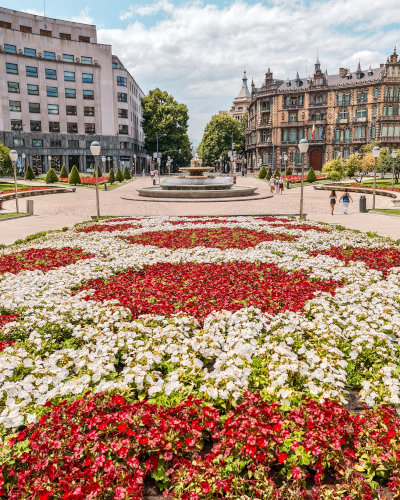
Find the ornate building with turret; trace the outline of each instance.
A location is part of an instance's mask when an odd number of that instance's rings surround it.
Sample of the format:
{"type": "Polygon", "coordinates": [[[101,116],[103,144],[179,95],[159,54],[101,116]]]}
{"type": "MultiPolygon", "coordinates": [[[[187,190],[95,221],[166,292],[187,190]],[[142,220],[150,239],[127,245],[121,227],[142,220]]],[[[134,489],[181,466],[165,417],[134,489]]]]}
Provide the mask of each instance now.
{"type": "Polygon", "coordinates": [[[299,140],[306,136],[310,144],[308,152],[304,161],[306,169],[321,170],[324,163],[338,156],[347,158],[367,143],[378,142],[382,146],[393,148],[400,147],[399,91],[400,87],[400,62],[395,48],[393,54],[378,68],[363,70],[359,62],[356,72],[351,72],[345,68],[339,68],[339,74],[331,75],[323,72],[318,58],[312,75],[307,78],[300,78],[298,72],[294,80],[276,80],[269,68],[261,87],[256,88],[253,81],[251,88],[251,102],[248,109],[249,117],[246,140],[247,163],[252,171],[264,166],[283,171],[288,166],[297,173],[301,167],[298,145],[299,140]]]}
{"type": "Polygon", "coordinates": [[[219,111],[219,115],[228,114],[238,121],[241,119],[248,109],[249,106],[252,101],[252,98],[247,85],[247,80],[246,71],[244,71],[244,75],[242,79],[242,86],[240,92],[234,100],[231,108],[229,112],[225,111],[219,111]]]}

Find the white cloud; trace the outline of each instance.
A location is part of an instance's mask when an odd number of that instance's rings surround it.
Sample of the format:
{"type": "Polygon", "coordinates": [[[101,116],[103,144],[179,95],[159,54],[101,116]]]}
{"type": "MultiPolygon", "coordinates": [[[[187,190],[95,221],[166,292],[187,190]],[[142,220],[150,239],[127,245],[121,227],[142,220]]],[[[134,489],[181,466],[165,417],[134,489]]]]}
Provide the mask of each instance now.
{"type": "Polygon", "coordinates": [[[113,45],[113,52],[119,56],[144,90],[160,87],[173,94],[177,100],[188,104],[190,116],[190,135],[200,139],[205,125],[218,110],[229,109],[233,98],[239,93],[244,66],[249,78],[249,89],[252,76],[259,87],[269,66],[276,78],[294,77],[298,68],[301,77],[305,76],[307,59],[308,72],[312,72],[318,48],[322,68],[327,67],[330,74],[336,74],[341,66],[355,66],[360,58],[363,68],[384,62],[398,40],[399,24],[395,20],[400,18],[400,1],[387,0],[383,9],[378,0],[315,0],[307,6],[302,2],[279,0],[269,3],[248,4],[239,0],[223,8],[198,2],[184,3],[174,6],[167,0],[160,0],[141,6],[130,6],[129,11],[121,14],[120,19],[130,19],[130,24],[124,29],[99,29],[99,41],[113,45]],[[150,16],[161,12],[165,14],[154,23],[150,16]]]}
{"type": "Polygon", "coordinates": [[[94,18],[92,18],[89,14],[90,9],[88,6],[80,12],[77,16],[73,16],[68,20],[70,21],[78,23],[87,24],[93,24],[94,22],[94,18]]]}

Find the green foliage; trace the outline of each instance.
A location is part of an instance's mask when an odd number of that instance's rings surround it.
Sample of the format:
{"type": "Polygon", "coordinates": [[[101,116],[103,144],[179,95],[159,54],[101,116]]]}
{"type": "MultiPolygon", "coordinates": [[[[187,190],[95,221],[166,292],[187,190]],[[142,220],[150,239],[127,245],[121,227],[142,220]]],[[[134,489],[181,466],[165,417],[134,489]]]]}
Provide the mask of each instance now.
{"type": "MultiPolygon", "coordinates": [[[[187,106],[177,102],[170,94],[157,88],[148,93],[142,100],[143,116],[143,123],[142,125],[145,136],[145,147],[147,154],[151,155],[157,151],[157,145],[156,136],[159,135],[158,146],[158,151],[161,152],[181,149],[181,153],[174,151],[173,155],[174,161],[174,165],[179,168],[187,165],[191,156],[190,141],[187,133],[189,116],[187,106]]],[[[164,168],[167,155],[163,155],[161,164],[164,168]]]]}
{"type": "Polygon", "coordinates": [[[340,158],[336,158],[324,164],[323,169],[322,169],[325,174],[327,178],[335,181],[339,181],[343,179],[345,175],[344,165],[341,159],[340,158]]]}
{"type": "Polygon", "coordinates": [[[30,165],[28,165],[26,169],[25,176],[25,180],[33,180],[35,179],[35,175],[30,165]]]}
{"type": "Polygon", "coordinates": [[[68,173],[66,168],[63,164],[60,172],[60,178],[68,178],[68,173]]]}
{"type": "Polygon", "coordinates": [[[265,166],[262,166],[262,167],[259,173],[258,177],[261,179],[265,179],[265,178],[267,174],[267,170],[266,172],[265,166]]]}
{"type": "MultiPolygon", "coordinates": [[[[97,165],[97,175],[99,178],[103,176],[103,174],[99,165],[97,165]]],[[[95,176],[95,171],[94,169],[93,176],[95,176]]]]}
{"type": "Polygon", "coordinates": [[[74,165],[71,170],[69,177],[69,184],[73,185],[80,184],[81,184],[81,180],[80,177],[79,172],[76,166],[74,165]]]}
{"type": "Polygon", "coordinates": [[[285,175],[290,176],[288,175],[292,175],[292,171],[290,167],[289,166],[286,170],[285,175]]]}
{"type": "Polygon", "coordinates": [[[315,173],[312,167],[311,167],[308,172],[306,178],[306,182],[312,183],[317,181],[317,178],[315,173]]]}
{"type": "Polygon", "coordinates": [[[276,167],[275,173],[274,171],[273,177],[278,178],[280,177],[280,174],[277,168],[276,167]]]}
{"type": "Polygon", "coordinates": [[[113,168],[111,168],[110,171],[108,178],[108,181],[106,181],[110,184],[113,184],[114,183],[116,179],[115,180],[115,176],[113,168]]]}
{"type": "Polygon", "coordinates": [[[235,151],[239,154],[243,152],[240,148],[244,148],[244,142],[243,124],[230,116],[225,114],[223,115],[217,115],[213,116],[210,122],[206,125],[202,139],[197,151],[199,156],[203,158],[203,164],[208,165],[213,164],[221,155],[223,163],[229,161],[228,153],[231,149],[232,137],[235,144],[235,151]]]}
{"type": "Polygon", "coordinates": [[[13,167],[12,162],[9,156],[10,150],[10,149],[5,146],[0,142],[0,177],[11,176],[13,176],[13,167]]]}
{"type": "Polygon", "coordinates": [[[116,175],[115,177],[116,181],[121,182],[124,180],[123,174],[122,173],[119,167],[117,169],[116,175]]]}
{"type": "Polygon", "coordinates": [[[393,160],[391,156],[390,151],[389,149],[384,147],[385,148],[381,148],[380,161],[378,166],[377,164],[377,171],[380,172],[382,177],[384,177],[384,174],[392,171],[393,164],[393,160]]]}
{"type": "Polygon", "coordinates": [[[266,179],[269,181],[271,179],[272,175],[272,168],[270,167],[266,175],[266,179]]]}
{"type": "Polygon", "coordinates": [[[127,166],[125,166],[123,173],[123,177],[126,181],[127,180],[131,179],[131,176],[129,170],[127,166]]]}
{"type": "Polygon", "coordinates": [[[50,168],[47,173],[46,175],[45,182],[48,183],[54,183],[58,181],[58,178],[56,173],[53,168],[50,168]]]}

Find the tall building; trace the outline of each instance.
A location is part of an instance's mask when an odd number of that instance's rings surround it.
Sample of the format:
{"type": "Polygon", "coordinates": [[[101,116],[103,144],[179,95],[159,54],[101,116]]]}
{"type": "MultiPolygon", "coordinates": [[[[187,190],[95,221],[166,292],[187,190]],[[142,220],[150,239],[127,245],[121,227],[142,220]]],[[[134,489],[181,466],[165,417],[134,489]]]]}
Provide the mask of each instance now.
{"type": "Polygon", "coordinates": [[[244,75],[242,79],[242,86],[240,91],[236,98],[233,101],[230,111],[219,111],[219,115],[229,114],[231,116],[235,119],[239,121],[247,111],[249,106],[252,101],[251,95],[248,88],[247,84],[247,80],[246,71],[244,71],[244,75]]]}
{"type": "Polygon", "coordinates": [[[321,70],[321,65],[318,58],[312,76],[300,79],[298,72],[294,80],[278,80],[273,78],[272,72],[268,69],[263,83],[259,89],[252,83],[248,128],[246,132],[246,146],[248,166],[253,170],[263,165],[283,170],[287,165],[298,172],[301,167],[301,159],[298,150],[298,143],[305,135],[310,143],[308,153],[304,159],[305,167],[320,170],[325,162],[339,156],[345,158],[359,150],[363,145],[376,141],[389,148],[400,147],[400,122],[399,109],[400,63],[395,48],[393,54],[378,68],[363,70],[359,62],[356,72],[343,68],[339,68],[339,74],[329,75],[321,70]]]}
{"type": "Polygon", "coordinates": [[[143,147],[143,138],[141,99],[144,95],[137,82],[125,68],[117,56],[113,55],[111,46],[97,43],[96,26],[53,19],[0,8],[0,71],[3,76],[0,83],[1,97],[0,120],[0,139],[7,147],[18,150],[20,165],[22,152],[26,154],[25,164],[37,168],[39,172],[46,172],[50,165],[57,168],[64,163],[70,170],[75,164],[81,172],[93,172],[94,159],[89,151],[90,143],[95,140],[101,144],[101,156],[109,158],[103,168],[108,172],[111,166],[126,165],[134,168],[136,154],[136,170],[140,171],[147,166],[147,156],[143,147]]]}

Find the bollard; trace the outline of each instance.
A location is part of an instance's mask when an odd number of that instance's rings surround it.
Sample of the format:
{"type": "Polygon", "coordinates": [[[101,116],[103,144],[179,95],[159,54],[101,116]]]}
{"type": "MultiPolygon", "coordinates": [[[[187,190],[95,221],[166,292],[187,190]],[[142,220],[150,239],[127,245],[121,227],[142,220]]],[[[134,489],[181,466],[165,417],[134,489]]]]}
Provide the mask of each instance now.
{"type": "Polygon", "coordinates": [[[290,180],[287,180],[287,189],[290,189],[290,180]]]}
{"type": "Polygon", "coordinates": [[[34,211],[33,200],[26,200],[26,213],[30,215],[33,215],[34,211]]]}
{"type": "Polygon", "coordinates": [[[233,178],[233,184],[237,185],[236,184],[236,175],[234,175],[233,178]]]}
{"type": "Polygon", "coordinates": [[[365,213],[367,212],[366,203],[366,197],[363,195],[361,195],[359,201],[359,209],[360,213],[365,213]]]}

